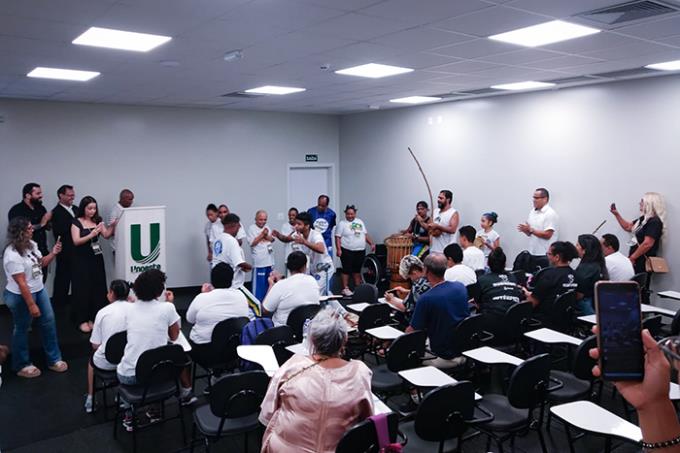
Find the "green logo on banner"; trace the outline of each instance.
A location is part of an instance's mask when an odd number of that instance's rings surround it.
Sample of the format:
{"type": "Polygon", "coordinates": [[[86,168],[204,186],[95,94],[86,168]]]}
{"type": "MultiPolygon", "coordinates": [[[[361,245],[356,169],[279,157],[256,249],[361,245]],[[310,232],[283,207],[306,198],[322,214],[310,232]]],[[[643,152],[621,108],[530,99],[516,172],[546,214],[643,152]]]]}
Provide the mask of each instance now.
{"type": "Polygon", "coordinates": [[[148,255],[143,255],[141,249],[141,224],[130,224],[131,242],[131,256],[134,261],[143,265],[151,263],[158,259],[160,252],[160,223],[152,223],[149,225],[150,235],[150,251],[148,255]]]}

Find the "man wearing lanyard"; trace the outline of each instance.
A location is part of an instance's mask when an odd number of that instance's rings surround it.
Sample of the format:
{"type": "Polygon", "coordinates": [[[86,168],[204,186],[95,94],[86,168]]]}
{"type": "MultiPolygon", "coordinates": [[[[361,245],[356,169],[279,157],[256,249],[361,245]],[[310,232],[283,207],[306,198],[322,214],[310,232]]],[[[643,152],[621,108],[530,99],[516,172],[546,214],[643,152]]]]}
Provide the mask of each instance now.
{"type": "MultiPolygon", "coordinates": [[[[46,230],[50,229],[50,222],[52,218],[52,211],[48,212],[42,203],[43,193],[40,185],[32,182],[24,185],[22,191],[22,201],[12,207],[8,213],[8,220],[18,217],[23,217],[29,220],[34,229],[33,238],[43,256],[48,254],[46,230]]],[[[43,283],[47,277],[47,268],[43,268],[43,283]]]]}
{"type": "Polygon", "coordinates": [[[317,206],[311,208],[307,211],[311,217],[314,230],[318,231],[322,235],[329,255],[333,257],[332,242],[332,231],[336,224],[336,214],[333,210],[329,208],[329,197],[326,195],[320,195],[318,198],[318,202],[317,206]]]}
{"type": "Polygon", "coordinates": [[[543,188],[537,188],[533,195],[533,208],[530,212],[526,222],[518,225],[517,229],[529,237],[529,241],[528,250],[532,258],[531,262],[533,271],[549,266],[549,262],[546,254],[551,244],[558,240],[558,226],[559,218],[556,212],[549,204],[549,193],[547,189],[543,188]]]}

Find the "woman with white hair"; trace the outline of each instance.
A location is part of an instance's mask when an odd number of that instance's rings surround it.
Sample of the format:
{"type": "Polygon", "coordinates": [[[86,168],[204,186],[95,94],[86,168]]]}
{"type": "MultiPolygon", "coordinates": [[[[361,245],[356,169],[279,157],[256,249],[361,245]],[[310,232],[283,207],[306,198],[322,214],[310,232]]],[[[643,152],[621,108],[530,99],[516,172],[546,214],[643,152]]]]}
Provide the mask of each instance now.
{"type": "Polygon", "coordinates": [[[262,453],[294,452],[307,453],[333,453],[339,441],[345,431],[354,424],[372,415],[373,411],[371,388],[371,371],[362,361],[345,361],[342,356],[347,339],[347,324],[337,311],[327,307],[319,312],[312,320],[309,326],[310,355],[293,355],[273,376],[261,407],[259,421],[267,427],[263,439],[262,453]]]}
{"type": "Polygon", "coordinates": [[[626,231],[633,233],[630,243],[629,259],[633,264],[636,273],[645,272],[645,258],[649,256],[657,256],[661,240],[666,230],[666,211],[664,199],[659,193],[653,192],[647,192],[643,196],[639,203],[640,217],[632,221],[628,221],[623,218],[618,211],[614,203],[611,204],[610,210],[622,228],[626,231]]]}
{"type": "Polygon", "coordinates": [[[401,321],[405,328],[409,324],[411,315],[420,296],[430,289],[430,285],[425,275],[425,268],[423,263],[417,256],[411,255],[406,255],[401,259],[399,269],[399,274],[402,278],[411,282],[411,290],[398,286],[385,293],[385,300],[403,315],[401,321]]]}

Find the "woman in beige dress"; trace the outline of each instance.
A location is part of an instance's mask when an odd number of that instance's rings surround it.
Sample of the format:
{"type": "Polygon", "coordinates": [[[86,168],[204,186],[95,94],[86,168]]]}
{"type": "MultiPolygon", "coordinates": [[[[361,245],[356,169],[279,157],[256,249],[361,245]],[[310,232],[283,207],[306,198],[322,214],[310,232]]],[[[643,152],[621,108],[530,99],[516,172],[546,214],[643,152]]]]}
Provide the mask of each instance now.
{"type": "Polygon", "coordinates": [[[273,377],[262,405],[259,421],[267,427],[264,435],[262,453],[298,452],[303,453],[333,453],[344,432],[350,427],[373,414],[373,405],[370,385],[372,372],[362,361],[347,361],[341,358],[347,338],[347,323],[333,309],[325,308],[313,319],[309,327],[310,356],[295,355],[284,364],[273,377]]]}

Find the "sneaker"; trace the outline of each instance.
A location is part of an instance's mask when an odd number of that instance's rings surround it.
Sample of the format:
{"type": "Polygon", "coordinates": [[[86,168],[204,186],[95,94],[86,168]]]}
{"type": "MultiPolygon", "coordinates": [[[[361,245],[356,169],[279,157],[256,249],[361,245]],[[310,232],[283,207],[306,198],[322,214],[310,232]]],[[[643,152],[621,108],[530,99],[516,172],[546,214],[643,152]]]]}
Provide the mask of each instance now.
{"type": "Polygon", "coordinates": [[[354,294],[353,293],[349,288],[344,288],[341,293],[342,293],[343,296],[350,297],[354,294]]]}
{"type": "Polygon", "coordinates": [[[122,424],[124,429],[128,432],[132,432],[134,428],[133,427],[133,416],[131,412],[126,412],[123,419],[122,424]]]}
{"type": "Polygon", "coordinates": [[[85,412],[89,414],[90,413],[92,413],[94,408],[93,399],[92,395],[86,395],[84,406],[85,412]]]}
{"type": "Polygon", "coordinates": [[[161,420],[162,419],[159,407],[154,405],[155,406],[151,406],[146,410],[145,414],[148,419],[149,423],[155,423],[161,420]]]}
{"type": "Polygon", "coordinates": [[[193,391],[190,391],[180,397],[180,404],[183,406],[187,406],[193,404],[199,399],[194,395],[193,391]]]}

